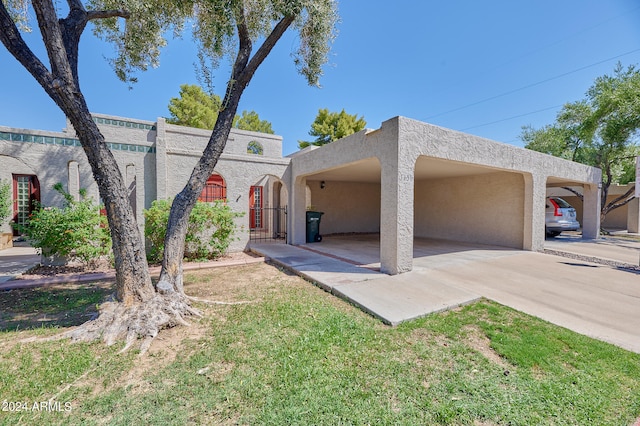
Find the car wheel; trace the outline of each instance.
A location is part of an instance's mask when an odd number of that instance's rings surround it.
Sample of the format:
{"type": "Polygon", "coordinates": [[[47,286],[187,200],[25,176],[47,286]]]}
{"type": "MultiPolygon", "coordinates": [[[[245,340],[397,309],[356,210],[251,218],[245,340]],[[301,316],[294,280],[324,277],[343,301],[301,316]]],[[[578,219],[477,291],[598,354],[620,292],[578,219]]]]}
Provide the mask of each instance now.
{"type": "Polygon", "coordinates": [[[551,238],[553,238],[557,236],[562,232],[559,231],[546,231],[546,235],[551,238]]]}

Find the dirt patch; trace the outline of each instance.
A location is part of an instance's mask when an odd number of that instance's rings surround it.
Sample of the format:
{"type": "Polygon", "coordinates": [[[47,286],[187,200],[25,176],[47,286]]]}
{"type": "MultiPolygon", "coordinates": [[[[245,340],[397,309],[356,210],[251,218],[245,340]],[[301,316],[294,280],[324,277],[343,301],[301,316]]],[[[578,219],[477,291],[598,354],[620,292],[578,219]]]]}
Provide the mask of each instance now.
{"type": "Polygon", "coordinates": [[[472,348],[477,351],[490,361],[498,365],[506,371],[513,368],[508,362],[490,347],[491,340],[476,326],[468,325],[463,328],[464,331],[468,333],[465,342],[472,348]]]}
{"type": "Polygon", "coordinates": [[[17,289],[0,292],[0,331],[24,330],[45,327],[70,327],[79,325],[95,317],[98,313],[97,306],[114,292],[113,283],[109,282],[74,284],[72,283],[48,285],[49,286],[24,289],[17,289]]]}

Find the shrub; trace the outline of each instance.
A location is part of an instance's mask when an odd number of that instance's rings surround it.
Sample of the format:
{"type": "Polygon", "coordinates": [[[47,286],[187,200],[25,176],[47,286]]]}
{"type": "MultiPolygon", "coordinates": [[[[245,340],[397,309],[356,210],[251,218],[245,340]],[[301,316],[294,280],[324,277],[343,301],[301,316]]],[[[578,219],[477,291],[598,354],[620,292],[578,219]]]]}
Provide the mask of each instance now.
{"type": "MultiPolygon", "coordinates": [[[[185,240],[184,258],[188,260],[197,260],[214,259],[223,255],[233,240],[233,235],[236,229],[234,219],[243,215],[242,213],[233,212],[229,206],[220,202],[211,203],[197,202],[192,211],[189,218],[187,234],[185,240]]],[[[148,260],[152,262],[160,262],[163,256],[166,231],[171,204],[171,200],[157,200],[152,203],[151,208],[144,211],[145,221],[145,236],[148,241],[148,260]]]]}
{"type": "Polygon", "coordinates": [[[65,200],[63,207],[44,207],[40,205],[34,210],[25,226],[15,225],[27,238],[34,247],[43,255],[63,257],[79,260],[87,264],[109,253],[111,245],[111,239],[105,216],[100,215],[99,206],[91,199],[86,197],[86,192],[81,190],[81,200],[76,202],[70,194],[65,192],[61,184],[55,184],[54,189],[62,194],[65,200]]]}
{"type": "Polygon", "coordinates": [[[11,187],[10,183],[0,179],[0,226],[11,216],[12,210],[11,206],[12,202],[11,195],[11,187]]]}

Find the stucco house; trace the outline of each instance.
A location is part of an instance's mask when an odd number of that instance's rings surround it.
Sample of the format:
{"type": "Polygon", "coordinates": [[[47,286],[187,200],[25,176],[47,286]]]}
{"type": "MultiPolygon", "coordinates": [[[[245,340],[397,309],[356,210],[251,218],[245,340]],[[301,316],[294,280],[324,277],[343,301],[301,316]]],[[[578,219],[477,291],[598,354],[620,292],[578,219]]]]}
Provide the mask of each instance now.
{"type": "MultiPolygon", "coordinates": [[[[205,201],[223,199],[235,210],[246,214],[237,220],[240,230],[231,250],[243,250],[255,240],[276,240],[293,244],[306,244],[306,212],[309,206],[323,212],[321,233],[328,234],[373,233],[380,235],[380,259],[382,272],[396,274],[412,270],[413,238],[428,237],[490,244],[535,251],[542,250],[544,243],[544,219],[546,190],[555,186],[581,187],[583,191],[582,229],[584,238],[597,238],[599,229],[599,169],[402,117],[395,117],[384,122],[379,129],[363,131],[322,147],[310,147],[286,157],[282,156],[282,137],[234,129],[212,176],[201,197],[205,201]]],[[[171,197],[182,188],[210,135],[209,131],[170,125],[161,118],[152,122],[95,114],[94,118],[109,143],[130,189],[132,202],[140,227],[143,222],[142,212],[153,200],[171,197]]],[[[20,220],[28,198],[39,197],[45,206],[61,202],[50,187],[61,181],[75,195],[81,186],[97,198],[97,188],[72,126],[68,123],[62,133],[0,127],[0,178],[14,181],[16,220],[20,220]]]]}

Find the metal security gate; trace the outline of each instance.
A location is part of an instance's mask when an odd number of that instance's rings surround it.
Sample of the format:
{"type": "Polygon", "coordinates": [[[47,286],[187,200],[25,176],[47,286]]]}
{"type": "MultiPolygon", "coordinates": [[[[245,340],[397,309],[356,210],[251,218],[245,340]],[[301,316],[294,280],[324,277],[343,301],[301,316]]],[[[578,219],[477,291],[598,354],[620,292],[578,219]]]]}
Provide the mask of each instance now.
{"type": "Polygon", "coordinates": [[[287,239],[287,210],[286,206],[277,208],[265,207],[256,207],[251,207],[249,213],[251,218],[259,218],[259,220],[250,220],[250,242],[279,242],[286,243],[287,239]]]}

